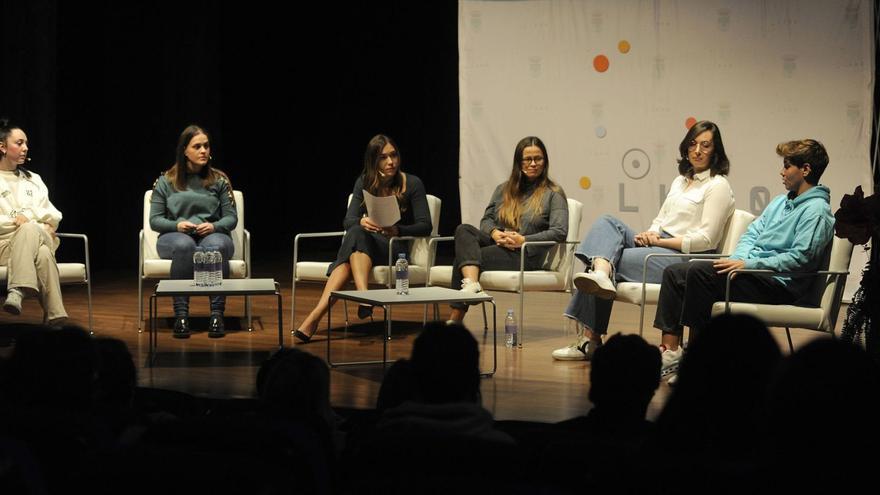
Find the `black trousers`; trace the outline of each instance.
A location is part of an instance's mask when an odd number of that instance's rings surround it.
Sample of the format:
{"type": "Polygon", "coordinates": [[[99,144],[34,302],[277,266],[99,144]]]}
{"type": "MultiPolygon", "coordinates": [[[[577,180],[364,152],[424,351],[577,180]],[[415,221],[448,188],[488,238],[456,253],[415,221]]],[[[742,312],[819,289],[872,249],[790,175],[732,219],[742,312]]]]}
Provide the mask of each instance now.
{"type": "MultiPolygon", "coordinates": [[[[710,261],[676,263],[664,269],[654,326],[664,332],[679,336],[683,336],[683,326],[690,326],[693,336],[706,326],[711,318],[711,310],[713,303],[724,300],[726,287],[727,274],[718,274],[710,261]]],[[[731,301],[770,304],[791,304],[799,297],[770,276],[762,275],[739,274],[731,282],[731,301]]]]}
{"type": "MultiPolygon", "coordinates": [[[[520,266],[520,249],[512,250],[497,246],[491,237],[472,225],[462,224],[457,227],[454,235],[455,253],[451,282],[452,289],[460,289],[462,280],[461,267],[470,265],[477,266],[481,272],[489,270],[518,270],[520,266]]],[[[525,260],[525,270],[533,270],[540,269],[547,251],[547,247],[539,247],[529,248],[525,260]]],[[[466,305],[453,303],[452,308],[466,309],[466,305]]]]}

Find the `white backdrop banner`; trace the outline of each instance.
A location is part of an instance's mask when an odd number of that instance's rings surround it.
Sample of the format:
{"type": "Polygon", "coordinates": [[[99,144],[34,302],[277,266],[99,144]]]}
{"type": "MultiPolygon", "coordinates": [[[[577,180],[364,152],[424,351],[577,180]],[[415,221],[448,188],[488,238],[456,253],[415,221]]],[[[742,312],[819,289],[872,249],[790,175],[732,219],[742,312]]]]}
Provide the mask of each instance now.
{"type": "MultiPolygon", "coordinates": [[[[678,146],[690,125],[699,119],[717,122],[731,163],[730,181],[736,196],[736,207],[759,215],[772,197],[785,191],[780,179],[781,160],[775,153],[776,143],[801,138],[819,139],[827,148],[831,162],[821,181],[832,189],[832,211],[837,210],[841,197],[859,185],[871,192],[870,146],[874,80],[873,5],[871,0],[810,1],[780,0],[601,0],[459,1],[460,182],[462,222],[477,224],[494,188],[509,176],[515,145],[523,136],[536,135],[547,144],[551,178],[571,197],[585,203],[581,236],[599,215],[607,213],[619,217],[637,231],[648,228],[677,172],[678,146]]],[[[857,246],[849,285],[851,294],[866,260],[857,246]]]]}

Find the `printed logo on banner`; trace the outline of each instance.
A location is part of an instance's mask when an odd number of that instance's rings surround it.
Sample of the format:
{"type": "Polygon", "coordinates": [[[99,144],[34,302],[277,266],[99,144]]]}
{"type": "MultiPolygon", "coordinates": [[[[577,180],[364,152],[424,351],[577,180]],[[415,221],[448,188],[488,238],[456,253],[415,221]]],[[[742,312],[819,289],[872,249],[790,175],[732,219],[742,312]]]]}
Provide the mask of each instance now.
{"type": "Polygon", "coordinates": [[[591,20],[593,28],[595,33],[601,33],[604,21],[604,14],[600,11],[594,11],[591,16],[591,20]]]}
{"type": "Polygon", "coordinates": [[[542,70],[542,57],[538,56],[529,57],[529,71],[533,78],[537,78],[541,76],[542,70]]]}
{"type": "Polygon", "coordinates": [[[665,58],[659,56],[654,58],[653,64],[653,68],[652,72],[653,76],[656,81],[662,81],[665,75],[665,58]]]}
{"type": "Polygon", "coordinates": [[[471,117],[475,120],[481,120],[483,113],[483,103],[480,101],[471,101],[470,104],[470,111],[471,117]]]}
{"type": "Polygon", "coordinates": [[[854,2],[850,2],[846,7],[844,13],[844,21],[851,31],[857,30],[859,23],[859,3],[854,2]]]}
{"type": "Polygon", "coordinates": [[[770,192],[765,186],[754,186],[750,191],[750,212],[756,216],[760,215],[769,203],[770,197],[770,192]]]}
{"type": "Polygon", "coordinates": [[[726,8],[722,8],[718,10],[718,27],[720,31],[725,32],[729,31],[730,25],[730,9],[726,8]]]}
{"type": "Polygon", "coordinates": [[[643,150],[637,148],[633,148],[624,153],[621,161],[621,165],[624,172],[629,178],[636,180],[644,178],[650,170],[651,166],[650,158],[648,156],[643,150]]]}
{"type": "Polygon", "coordinates": [[[796,63],[797,55],[783,55],[782,59],[783,61],[783,73],[785,78],[792,78],[797,68],[796,63]]]}
{"type": "Polygon", "coordinates": [[[718,109],[718,117],[719,123],[725,124],[729,123],[730,119],[731,112],[730,107],[730,103],[724,102],[720,102],[718,109]]]}
{"type": "Polygon", "coordinates": [[[856,126],[860,125],[862,121],[861,114],[861,107],[858,101],[849,101],[846,105],[846,113],[848,121],[851,126],[856,126]]]}
{"type": "Polygon", "coordinates": [[[470,24],[472,32],[480,32],[482,24],[482,12],[480,11],[476,10],[471,12],[470,17],[470,24]]]}

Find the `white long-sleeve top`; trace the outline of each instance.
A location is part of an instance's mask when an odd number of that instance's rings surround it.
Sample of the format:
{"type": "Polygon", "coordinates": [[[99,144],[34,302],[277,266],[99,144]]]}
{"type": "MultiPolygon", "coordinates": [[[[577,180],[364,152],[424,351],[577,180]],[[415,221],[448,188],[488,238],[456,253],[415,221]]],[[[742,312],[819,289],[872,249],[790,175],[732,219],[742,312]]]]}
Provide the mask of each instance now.
{"type": "Polygon", "coordinates": [[[38,174],[30,171],[30,179],[23,173],[16,174],[10,171],[0,171],[0,240],[8,238],[16,231],[17,227],[14,221],[17,215],[23,215],[31,221],[48,224],[57,229],[63,214],[53,205],[49,199],[48,189],[38,174]]]}
{"type": "Polygon", "coordinates": [[[682,253],[697,253],[717,249],[725,224],[734,210],[734,195],[726,176],[720,175],[710,176],[710,170],[695,174],[690,184],[686,177],[678,176],[673,182],[669,192],[657,216],[653,221],[649,230],[659,233],[664,231],[671,235],[682,239],[682,253]]]}

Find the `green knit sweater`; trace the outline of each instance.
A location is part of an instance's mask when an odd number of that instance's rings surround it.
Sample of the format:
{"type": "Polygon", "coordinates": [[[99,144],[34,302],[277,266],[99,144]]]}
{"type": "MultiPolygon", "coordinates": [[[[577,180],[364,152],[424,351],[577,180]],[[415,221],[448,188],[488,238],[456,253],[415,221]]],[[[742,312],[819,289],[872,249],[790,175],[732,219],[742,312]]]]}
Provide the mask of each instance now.
{"type": "Polygon", "coordinates": [[[186,220],[197,225],[206,222],[214,223],[215,232],[229,234],[237,226],[237,213],[228,181],[221,177],[212,185],[205,188],[202,184],[202,178],[197,175],[187,175],[187,190],[176,191],[163,175],[155,182],[150,207],[150,227],[160,233],[173,232],[177,230],[177,223],[186,220]]]}

